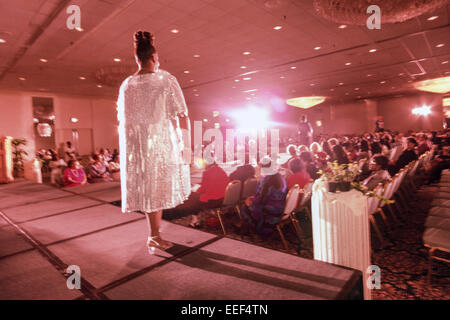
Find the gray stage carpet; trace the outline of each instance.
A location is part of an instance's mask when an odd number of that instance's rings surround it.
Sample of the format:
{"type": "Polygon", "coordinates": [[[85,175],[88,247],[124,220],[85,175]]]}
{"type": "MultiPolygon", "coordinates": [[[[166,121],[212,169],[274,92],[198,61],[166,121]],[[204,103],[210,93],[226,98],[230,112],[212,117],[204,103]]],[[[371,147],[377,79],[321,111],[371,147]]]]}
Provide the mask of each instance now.
{"type": "Polygon", "coordinates": [[[356,271],[272,250],[163,221],[162,230],[164,237],[176,244],[166,252],[157,251],[155,255],[148,254],[146,247],[146,222],[144,216],[136,213],[124,214],[112,202],[120,200],[120,185],[116,183],[100,183],[82,187],[60,189],[23,180],[0,186],[0,299],[193,299],[275,300],[282,299],[345,299],[362,275],[356,271]],[[68,275],[65,271],[68,265],[80,266],[82,283],[81,289],[68,289],[66,282],[68,275]]]}

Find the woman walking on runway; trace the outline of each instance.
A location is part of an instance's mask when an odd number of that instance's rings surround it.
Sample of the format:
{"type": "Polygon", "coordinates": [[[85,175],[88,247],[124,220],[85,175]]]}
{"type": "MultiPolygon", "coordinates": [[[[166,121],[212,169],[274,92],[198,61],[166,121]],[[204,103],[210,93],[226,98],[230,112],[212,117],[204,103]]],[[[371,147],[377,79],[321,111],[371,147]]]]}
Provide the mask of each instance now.
{"type": "Polygon", "coordinates": [[[190,143],[190,128],[187,108],[183,94],[176,78],[169,73],[159,69],[158,55],[153,44],[154,36],[147,32],[138,31],[134,36],[135,58],[139,68],[137,72],[124,80],[120,88],[117,105],[119,124],[120,163],[122,202],[122,212],[131,212],[138,211],[144,213],[147,219],[149,233],[147,244],[150,253],[154,252],[155,248],[166,250],[173,244],[162,239],[160,232],[160,228],[162,217],[162,210],[173,208],[182,203],[187,199],[191,191],[189,165],[183,162],[183,140],[182,129],[187,135],[184,140],[190,143]]]}

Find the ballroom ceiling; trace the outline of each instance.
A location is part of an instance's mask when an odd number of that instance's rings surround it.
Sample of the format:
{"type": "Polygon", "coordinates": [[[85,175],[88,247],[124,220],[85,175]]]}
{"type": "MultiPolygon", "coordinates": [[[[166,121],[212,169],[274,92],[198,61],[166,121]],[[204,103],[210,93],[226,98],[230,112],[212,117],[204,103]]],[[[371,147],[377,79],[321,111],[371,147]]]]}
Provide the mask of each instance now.
{"type": "Polygon", "coordinates": [[[315,95],[327,96],[328,100],[359,99],[411,93],[415,81],[450,75],[450,5],[402,23],[382,24],[380,30],[370,30],[364,26],[348,26],[344,28],[317,15],[310,0],[87,0],[71,1],[41,0],[0,1],[0,58],[0,88],[94,96],[115,99],[118,91],[118,82],[135,69],[132,36],[136,30],[146,30],[154,33],[162,67],[178,78],[189,104],[225,106],[275,96],[281,99],[315,95]],[[81,7],[81,30],[70,30],[65,26],[69,15],[65,10],[71,3],[81,7]],[[116,85],[109,86],[100,82],[99,73],[116,85]]]}

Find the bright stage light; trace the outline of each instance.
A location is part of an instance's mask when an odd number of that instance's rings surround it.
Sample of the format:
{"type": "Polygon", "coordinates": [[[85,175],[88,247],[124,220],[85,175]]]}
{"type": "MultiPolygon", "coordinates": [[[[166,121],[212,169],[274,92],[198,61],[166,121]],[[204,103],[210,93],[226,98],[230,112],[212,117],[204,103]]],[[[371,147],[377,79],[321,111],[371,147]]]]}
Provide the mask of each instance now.
{"type": "Polygon", "coordinates": [[[305,109],[310,108],[321,103],[325,101],[326,97],[320,96],[311,96],[309,97],[299,97],[286,100],[286,103],[289,105],[305,109]]]}
{"type": "Polygon", "coordinates": [[[419,90],[436,93],[446,93],[450,92],[450,77],[442,77],[440,78],[439,78],[428,80],[418,82],[413,85],[419,90]]]}
{"type": "Polygon", "coordinates": [[[412,113],[415,115],[427,116],[427,115],[431,114],[431,107],[429,106],[424,106],[420,107],[417,107],[412,110],[412,113]]]}
{"type": "Polygon", "coordinates": [[[268,128],[270,125],[269,117],[269,113],[266,109],[259,107],[253,106],[248,107],[234,111],[231,115],[235,120],[237,129],[242,131],[251,130],[259,130],[268,128]]]}

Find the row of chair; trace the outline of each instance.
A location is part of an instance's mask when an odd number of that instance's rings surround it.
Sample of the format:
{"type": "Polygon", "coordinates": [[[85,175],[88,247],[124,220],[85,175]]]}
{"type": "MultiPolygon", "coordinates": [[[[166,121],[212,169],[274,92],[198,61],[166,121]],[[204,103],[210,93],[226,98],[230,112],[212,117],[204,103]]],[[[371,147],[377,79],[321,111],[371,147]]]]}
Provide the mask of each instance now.
{"type": "Polygon", "coordinates": [[[433,260],[438,260],[450,263],[450,260],[435,254],[439,252],[445,252],[448,254],[450,251],[450,170],[444,170],[439,184],[439,190],[433,200],[431,209],[429,210],[425,225],[425,230],[423,236],[424,245],[429,249],[429,257],[428,282],[431,283],[432,271],[432,266],[433,260]]]}
{"type": "Polygon", "coordinates": [[[403,225],[397,213],[408,212],[412,211],[409,205],[414,198],[417,186],[415,181],[417,174],[419,168],[423,168],[427,162],[431,160],[432,155],[432,151],[430,151],[420,156],[418,160],[411,162],[403,168],[393,177],[383,184],[381,182],[373,191],[374,195],[381,197],[387,200],[392,200],[394,203],[388,203],[376,197],[370,197],[367,201],[370,222],[380,242],[382,248],[385,246],[385,241],[375,219],[375,215],[379,213],[388,230],[391,230],[391,225],[386,215],[388,212],[397,225],[403,225]]]}
{"type": "MultiPolygon", "coordinates": [[[[283,232],[283,227],[290,223],[293,227],[299,239],[303,237],[303,232],[299,224],[296,214],[300,212],[305,212],[311,220],[311,214],[307,204],[311,197],[313,180],[312,180],[303,188],[301,188],[297,185],[293,186],[288,192],[285,203],[285,206],[280,221],[276,226],[278,232],[286,250],[288,249],[288,244],[285,236],[283,232]]],[[[242,220],[241,207],[247,198],[256,194],[258,179],[254,178],[249,178],[243,183],[238,180],[234,180],[229,183],[226,188],[223,202],[221,207],[213,210],[217,216],[221,226],[224,235],[227,234],[223,218],[223,214],[231,211],[237,213],[242,220]]]]}

